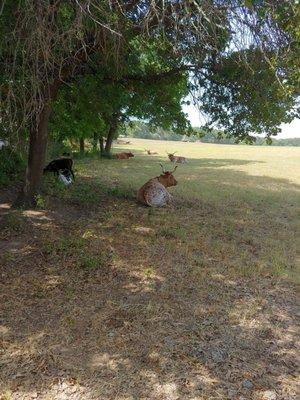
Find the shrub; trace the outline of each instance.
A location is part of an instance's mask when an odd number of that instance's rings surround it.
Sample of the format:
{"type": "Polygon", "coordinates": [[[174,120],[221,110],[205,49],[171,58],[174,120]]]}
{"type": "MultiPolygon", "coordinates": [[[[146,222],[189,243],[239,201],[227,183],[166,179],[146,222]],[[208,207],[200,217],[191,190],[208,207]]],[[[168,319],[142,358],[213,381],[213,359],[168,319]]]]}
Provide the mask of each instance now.
{"type": "Polygon", "coordinates": [[[64,152],[72,154],[72,150],[70,146],[69,146],[63,142],[51,142],[48,147],[48,158],[52,160],[53,159],[61,157],[64,152]]]}
{"type": "Polygon", "coordinates": [[[20,154],[9,147],[3,147],[0,151],[0,187],[7,185],[17,178],[24,169],[26,164],[24,158],[20,154]]]}

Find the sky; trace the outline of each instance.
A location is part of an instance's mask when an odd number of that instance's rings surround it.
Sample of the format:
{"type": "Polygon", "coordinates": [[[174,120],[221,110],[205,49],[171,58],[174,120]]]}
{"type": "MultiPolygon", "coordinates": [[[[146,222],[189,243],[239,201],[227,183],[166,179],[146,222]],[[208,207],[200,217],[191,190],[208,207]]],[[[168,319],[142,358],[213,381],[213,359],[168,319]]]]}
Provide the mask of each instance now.
{"type": "MultiPolygon", "coordinates": [[[[295,119],[292,123],[288,124],[282,124],[282,132],[275,137],[278,138],[300,138],[300,119],[295,119]]],[[[196,127],[201,125],[204,121],[203,117],[200,116],[197,108],[191,104],[190,106],[184,105],[183,107],[183,111],[187,113],[188,113],[189,119],[193,127],[196,127]]]]}

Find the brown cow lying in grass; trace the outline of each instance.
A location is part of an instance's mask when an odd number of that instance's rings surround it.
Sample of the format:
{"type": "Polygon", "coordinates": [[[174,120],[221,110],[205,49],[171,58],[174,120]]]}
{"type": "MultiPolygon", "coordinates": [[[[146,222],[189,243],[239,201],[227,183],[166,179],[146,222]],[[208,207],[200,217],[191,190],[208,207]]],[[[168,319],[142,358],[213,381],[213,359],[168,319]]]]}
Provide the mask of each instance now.
{"type": "Polygon", "coordinates": [[[174,163],[183,164],[187,163],[187,161],[185,157],[179,156],[174,156],[174,155],[176,152],[172,153],[167,153],[168,155],[169,160],[174,163]]]}
{"type": "Polygon", "coordinates": [[[152,151],[149,149],[144,149],[147,153],[149,155],[157,155],[158,153],[154,151],[152,151]]]}
{"type": "Polygon", "coordinates": [[[131,144],[131,142],[130,141],[118,140],[117,139],[117,144],[123,144],[124,145],[131,144]]]}
{"type": "Polygon", "coordinates": [[[151,179],[145,184],[140,188],[137,194],[137,200],[142,204],[154,207],[159,207],[163,206],[172,202],[172,197],[166,188],[177,185],[177,182],[173,175],[177,167],[176,165],[173,171],[165,171],[163,166],[160,164],[162,168],[163,173],[159,176],[151,179]]]}
{"type": "Polygon", "coordinates": [[[122,159],[128,159],[135,156],[134,155],[134,154],[130,152],[121,152],[123,153],[119,153],[115,154],[116,158],[121,160],[122,159]]]}

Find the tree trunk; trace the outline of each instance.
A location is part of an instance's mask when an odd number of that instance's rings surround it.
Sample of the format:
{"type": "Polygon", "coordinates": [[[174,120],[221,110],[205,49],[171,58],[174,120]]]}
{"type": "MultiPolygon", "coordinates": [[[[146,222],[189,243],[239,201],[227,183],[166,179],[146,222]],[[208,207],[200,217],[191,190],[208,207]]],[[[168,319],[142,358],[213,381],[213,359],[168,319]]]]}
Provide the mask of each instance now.
{"type": "Polygon", "coordinates": [[[83,154],[84,156],[85,146],[84,138],[80,138],[79,140],[80,148],[80,153],[82,156],[83,154]]]}
{"type": "Polygon", "coordinates": [[[110,154],[114,137],[115,134],[118,127],[119,120],[118,122],[119,113],[114,113],[116,114],[113,114],[110,124],[109,130],[107,136],[105,147],[105,154],[108,155],[110,154]]]}
{"type": "Polygon", "coordinates": [[[57,94],[59,86],[59,81],[57,81],[49,88],[44,98],[44,104],[43,109],[32,118],[32,123],[30,129],[29,151],[28,158],[28,164],[26,170],[25,182],[24,186],[13,205],[17,207],[34,207],[36,204],[36,195],[40,185],[46,152],[48,135],[48,124],[51,111],[51,103],[55,98],[57,94]]]}
{"type": "Polygon", "coordinates": [[[18,152],[19,152],[24,155],[27,154],[28,148],[28,142],[24,131],[20,132],[19,131],[17,138],[17,148],[18,152]]]}
{"type": "Polygon", "coordinates": [[[99,136],[99,140],[100,152],[101,156],[104,152],[104,141],[103,136],[99,136]]]}
{"type": "Polygon", "coordinates": [[[95,131],[94,133],[93,138],[93,152],[96,152],[97,150],[98,139],[98,135],[95,131]]]}
{"type": "Polygon", "coordinates": [[[110,154],[112,146],[113,139],[114,133],[114,131],[110,128],[108,133],[107,136],[105,146],[104,153],[108,155],[109,154],[110,154]]]}

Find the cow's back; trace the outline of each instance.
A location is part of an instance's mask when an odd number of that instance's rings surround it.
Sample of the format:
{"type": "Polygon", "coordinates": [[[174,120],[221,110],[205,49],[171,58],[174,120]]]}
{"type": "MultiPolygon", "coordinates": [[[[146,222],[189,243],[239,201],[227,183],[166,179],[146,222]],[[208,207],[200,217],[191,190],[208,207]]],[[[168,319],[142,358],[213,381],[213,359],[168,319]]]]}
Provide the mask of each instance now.
{"type": "Polygon", "coordinates": [[[162,206],[169,202],[170,198],[171,197],[169,193],[163,185],[155,179],[152,179],[149,181],[139,189],[137,197],[138,201],[146,205],[152,206],[153,207],[157,207],[162,206]]]}
{"type": "Polygon", "coordinates": [[[117,153],[116,156],[117,159],[128,159],[129,158],[127,154],[125,153],[117,153]]]}
{"type": "Polygon", "coordinates": [[[69,158],[63,158],[59,159],[56,159],[50,162],[49,166],[52,168],[57,169],[71,169],[73,164],[73,160],[69,158]]]}

